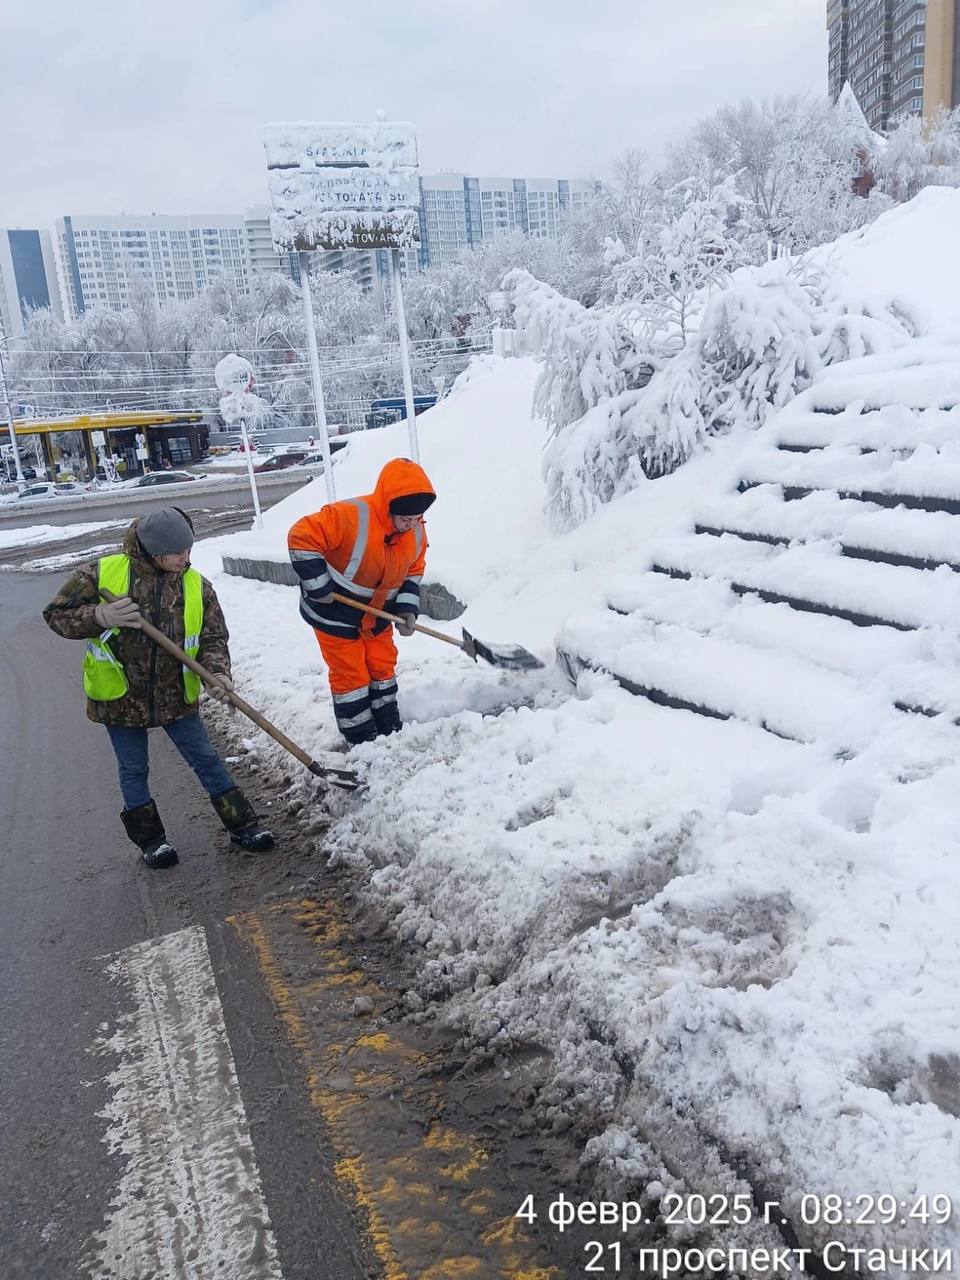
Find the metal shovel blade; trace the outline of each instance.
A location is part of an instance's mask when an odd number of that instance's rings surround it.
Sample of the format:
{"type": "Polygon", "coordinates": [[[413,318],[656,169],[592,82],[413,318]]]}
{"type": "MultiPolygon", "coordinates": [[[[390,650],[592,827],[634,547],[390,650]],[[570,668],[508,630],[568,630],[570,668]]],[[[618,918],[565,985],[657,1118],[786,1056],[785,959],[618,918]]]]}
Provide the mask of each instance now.
{"type": "Polygon", "coordinates": [[[361,784],[358,774],[354,770],[325,765],[313,760],[309,767],[311,773],[327,782],[331,786],[348,791],[357,790],[361,784]]]}
{"type": "Polygon", "coordinates": [[[545,665],[530,652],[518,645],[498,645],[480,641],[469,633],[466,629],[462,629],[463,646],[466,653],[475,660],[481,658],[493,666],[513,670],[528,670],[541,668],[545,665]]]}

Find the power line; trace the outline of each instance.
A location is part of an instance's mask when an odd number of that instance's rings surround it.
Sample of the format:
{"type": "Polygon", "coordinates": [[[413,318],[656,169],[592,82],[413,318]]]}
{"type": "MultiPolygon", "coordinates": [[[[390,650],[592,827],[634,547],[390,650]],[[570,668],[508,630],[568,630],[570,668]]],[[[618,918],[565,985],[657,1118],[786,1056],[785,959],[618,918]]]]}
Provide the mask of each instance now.
{"type": "MultiPolygon", "coordinates": [[[[105,355],[128,356],[156,356],[167,355],[180,357],[184,356],[184,348],[156,349],[152,350],[123,348],[106,352],[72,349],[64,350],[18,347],[10,352],[11,357],[27,354],[42,355],[59,355],[63,354],[99,356],[105,355]]],[[[260,358],[290,351],[307,356],[306,348],[287,346],[277,348],[234,348],[232,353],[260,358]]],[[[455,346],[465,339],[450,337],[411,340],[411,348],[437,346],[455,346]]],[[[205,354],[220,356],[228,351],[225,347],[207,348],[190,347],[188,352],[192,355],[205,354]]],[[[491,326],[484,326],[470,329],[471,338],[489,339],[491,326]]],[[[360,344],[353,343],[321,346],[317,350],[334,352],[343,351],[360,344]]],[[[375,338],[370,345],[399,346],[396,340],[375,338]]]]}

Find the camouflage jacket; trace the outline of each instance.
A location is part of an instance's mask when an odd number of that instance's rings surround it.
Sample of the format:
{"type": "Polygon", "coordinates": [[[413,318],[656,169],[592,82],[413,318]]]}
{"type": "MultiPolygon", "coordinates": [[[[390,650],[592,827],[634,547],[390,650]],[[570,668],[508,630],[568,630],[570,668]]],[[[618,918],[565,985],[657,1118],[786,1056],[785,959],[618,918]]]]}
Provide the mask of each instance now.
{"type": "MultiPolygon", "coordinates": [[[[87,715],[94,722],[132,727],[158,727],[197,712],[197,704],[185,702],[181,664],[138,629],[122,628],[109,642],[127,677],[129,690],[120,700],[101,702],[87,701],[87,715]]],[[[135,522],[126,532],[121,550],[131,558],[130,594],[145,618],[182,647],[184,640],[183,587],[181,574],[160,572],[138,545],[135,522]]],[[[87,639],[101,633],[93,612],[100,600],[97,589],[98,565],[97,561],[74,572],[42,614],[54,632],[69,639],[87,639]]],[[[204,617],[197,660],[213,673],[230,675],[228,632],[219,602],[211,583],[202,579],[204,617]]],[[[81,679],[78,659],[77,680],[81,679]]]]}

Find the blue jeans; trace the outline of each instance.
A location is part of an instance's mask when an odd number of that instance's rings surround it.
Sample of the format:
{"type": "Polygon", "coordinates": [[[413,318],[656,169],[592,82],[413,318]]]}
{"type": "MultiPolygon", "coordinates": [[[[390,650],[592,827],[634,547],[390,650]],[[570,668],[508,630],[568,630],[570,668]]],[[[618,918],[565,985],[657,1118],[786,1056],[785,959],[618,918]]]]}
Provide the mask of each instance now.
{"type": "MultiPolygon", "coordinates": [[[[199,714],[192,714],[162,727],[181,755],[192,768],[203,786],[211,796],[217,796],[233,788],[235,784],[212,744],[199,714]]],[[[146,728],[108,725],[106,727],[118,764],[120,787],[126,809],[133,809],[148,803],[151,798],[148,783],[149,764],[148,751],[148,732],[146,728]]]]}

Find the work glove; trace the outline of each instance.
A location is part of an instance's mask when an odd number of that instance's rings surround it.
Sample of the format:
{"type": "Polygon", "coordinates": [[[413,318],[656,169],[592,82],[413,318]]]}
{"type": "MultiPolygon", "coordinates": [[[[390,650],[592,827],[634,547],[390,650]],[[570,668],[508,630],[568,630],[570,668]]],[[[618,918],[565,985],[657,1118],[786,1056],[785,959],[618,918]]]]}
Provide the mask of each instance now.
{"type": "Polygon", "coordinates": [[[400,635],[405,636],[409,636],[413,634],[415,629],[416,619],[415,615],[409,613],[405,613],[396,617],[395,625],[400,635]]]}
{"type": "Polygon", "coordinates": [[[227,676],[218,673],[212,675],[210,680],[206,685],[206,690],[211,697],[223,704],[229,704],[229,695],[234,689],[233,681],[227,676]]]}
{"type": "Polygon", "coordinates": [[[121,627],[125,627],[137,629],[141,628],[141,617],[138,607],[129,596],[122,596],[113,601],[100,603],[95,607],[94,618],[101,630],[105,630],[121,627]]]}
{"type": "Polygon", "coordinates": [[[321,597],[310,596],[310,604],[326,606],[334,603],[334,594],[331,592],[321,597]]]}

